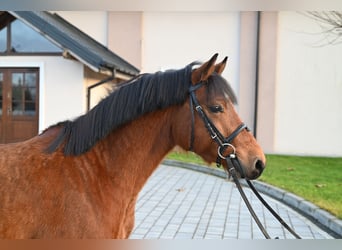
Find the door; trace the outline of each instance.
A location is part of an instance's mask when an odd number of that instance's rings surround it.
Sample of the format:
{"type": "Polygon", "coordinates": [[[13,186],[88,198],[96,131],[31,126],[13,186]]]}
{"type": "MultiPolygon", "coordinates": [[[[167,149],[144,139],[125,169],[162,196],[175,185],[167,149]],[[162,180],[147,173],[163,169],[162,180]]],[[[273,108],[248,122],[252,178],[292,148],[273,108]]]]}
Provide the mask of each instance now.
{"type": "Polygon", "coordinates": [[[38,131],[39,107],[39,70],[36,68],[0,68],[0,143],[7,143],[23,141],[37,135],[38,131]]]}

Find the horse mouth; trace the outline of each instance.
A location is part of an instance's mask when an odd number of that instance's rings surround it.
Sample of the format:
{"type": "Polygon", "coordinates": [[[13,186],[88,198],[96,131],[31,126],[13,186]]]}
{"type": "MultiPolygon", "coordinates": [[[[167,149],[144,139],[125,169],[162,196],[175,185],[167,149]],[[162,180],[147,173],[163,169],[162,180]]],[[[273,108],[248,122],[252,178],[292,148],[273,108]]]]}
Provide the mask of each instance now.
{"type": "MultiPolygon", "coordinates": [[[[231,165],[231,166],[227,166],[225,165],[224,167],[227,172],[231,174],[229,170],[230,169],[234,168],[234,171],[237,177],[240,179],[254,180],[261,176],[265,168],[265,166],[264,164],[261,160],[257,159],[254,162],[252,169],[253,170],[250,170],[243,164],[239,162],[238,165],[238,166],[231,165]]],[[[230,165],[232,163],[228,164],[230,165]]]]}

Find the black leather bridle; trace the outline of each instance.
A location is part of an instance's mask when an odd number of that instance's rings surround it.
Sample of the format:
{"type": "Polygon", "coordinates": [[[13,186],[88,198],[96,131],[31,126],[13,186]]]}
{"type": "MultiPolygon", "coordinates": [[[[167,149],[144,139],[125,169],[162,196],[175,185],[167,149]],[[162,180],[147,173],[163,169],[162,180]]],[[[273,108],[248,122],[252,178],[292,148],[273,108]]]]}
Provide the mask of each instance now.
{"type": "MultiPolygon", "coordinates": [[[[195,137],[194,132],[195,127],[194,122],[195,118],[194,111],[195,109],[203,122],[208,131],[211,138],[218,144],[218,148],[217,152],[218,154],[216,162],[219,167],[224,159],[227,164],[227,170],[230,176],[232,176],[235,183],[248,209],[256,223],[264,235],[267,239],[271,239],[271,238],[262,224],[255,213],[244,192],[242,188],[239,180],[237,176],[236,171],[239,173],[241,178],[246,178],[245,172],[238,159],[235,148],[232,144],[233,139],[237,136],[244,130],[249,130],[247,126],[243,123],[238,126],[228,137],[224,137],[209,118],[204,111],[202,107],[198,101],[196,96],[195,91],[202,87],[207,83],[201,82],[196,84],[189,87],[191,118],[191,133],[189,151],[193,151],[195,137]],[[232,152],[224,157],[224,152],[227,148],[231,148],[232,152]]],[[[246,179],[248,185],[262,203],[281,224],[293,235],[298,239],[302,238],[291,228],[286,223],[270,206],[262,197],[258,192],[252,183],[252,182],[246,179]]]]}
{"type": "Polygon", "coordinates": [[[195,139],[194,132],[194,110],[196,110],[199,116],[204,123],[205,127],[206,127],[209,134],[213,141],[217,143],[218,147],[217,154],[218,152],[216,163],[218,167],[221,166],[222,159],[223,160],[231,159],[229,163],[233,165],[240,174],[241,178],[245,178],[245,172],[238,160],[236,156],[236,152],[235,148],[231,143],[236,136],[241,132],[245,130],[249,131],[248,127],[243,123],[238,126],[228,137],[224,137],[220,131],[216,127],[206,114],[201,106],[198,101],[195,92],[196,90],[204,86],[206,84],[203,82],[198,83],[198,84],[190,86],[189,91],[190,98],[191,122],[192,122],[190,144],[189,151],[193,151],[194,139],[195,139]],[[231,148],[233,150],[232,153],[227,156],[223,156],[224,152],[227,148],[231,148]]]}

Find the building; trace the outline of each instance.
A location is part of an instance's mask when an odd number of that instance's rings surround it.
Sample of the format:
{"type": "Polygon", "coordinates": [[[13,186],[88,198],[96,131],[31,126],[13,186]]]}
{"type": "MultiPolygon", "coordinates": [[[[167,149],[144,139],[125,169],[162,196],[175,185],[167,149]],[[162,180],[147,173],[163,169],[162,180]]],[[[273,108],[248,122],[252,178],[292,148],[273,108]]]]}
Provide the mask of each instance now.
{"type": "MultiPolygon", "coordinates": [[[[252,129],[266,153],[342,156],[342,134],[339,129],[342,125],[342,115],[339,110],[342,103],[340,96],[342,92],[342,72],[339,67],[342,63],[342,44],[321,46],[325,36],[316,22],[301,13],[281,11],[277,12],[165,12],[114,12],[108,11],[86,12],[65,11],[56,13],[61,17],[87,34],[99,43],[113,51],[134,68],[146,72],[153,72],[170,68],[180,68],[195,60],[206,60],[217,51],[222,57],[229,56],[228,68],[224,71],[224,77],[230,82],[238,96],[239,102],[237,108],[242,118],[252,129]]],[[[86,111],[87,95],[87,87],[106,77],[80,59],[69,53],[61,53],[65,56],[30,57],[18,56],[1,56],[0,67],[39,67],[44,69],[43,77],[47,84],[40,88],[41,98],[39,109],[39,130],[56,121],[71,118],[86,111]],[[65,72],[80,72],[77,76],[65,72]],[[76,60],[68,60],[64,58],[76,58],[76,60]],[[63,91],[58,90],[61,86],[63,91]]],[[[10,12],[15,17],[22,18],[17,14],[10,12]]],[[[98,99],[94,99],[90,102],[94,105],[98,99]]],[[[0,30],[0,42],[3,35],[0,30]]],[[[96,93],[99,97],[105,93],[96,93]]],[[[92,90],[100,92],[100,88],[92,90]]],[[[134,71],[124,77],[129,77],[134,71]]]]}
{"type": "Polygon", "coordinates": [[[265,152],[270,153],[310,155],[342,156],[342,134],[340,130],[342,123],[342,100],[340,96],[342,92],[342,44],[327,45],[326,33],[323,33],[319,23],[305,16],[303,12],[288,11],[270,12],[175,12],[107,12],[108,30],[113,30],[121,36],[109,36],[108,43],[109,47],[140,67],[144,71],[150,72],[171,67],[180,67],[194,60],[206,60],[217,51],[222,56],[229,55],[228,67],[223,74],[229,80],[238,96],[239,103],[237,107],[240,115],[253,131],[265,152]]]}
{"type": "Polygon", "coordinates": [[[16,142],[30,138],[54,123],[67,119],[71,119],[83,113],[92,106],[103,96],[95,87],[103,83],[109,82],[113,83],[128,79],[133,76],[138,74],[139,70],[73,25],[58,15],[48,12],[10,11],[8,12],[0,12],[0,125],[0,143],[16,142]]]}

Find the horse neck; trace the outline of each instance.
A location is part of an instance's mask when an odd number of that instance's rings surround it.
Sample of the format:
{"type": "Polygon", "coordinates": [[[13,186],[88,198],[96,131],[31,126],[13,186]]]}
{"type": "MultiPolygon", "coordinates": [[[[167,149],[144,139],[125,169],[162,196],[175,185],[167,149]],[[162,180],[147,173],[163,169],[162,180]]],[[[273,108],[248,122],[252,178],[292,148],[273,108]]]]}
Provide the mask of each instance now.
{"type": "Polygon", "coordinates": [[[157,167],[165,156],[175,145],[171,133],[172,114],[176,108],[169,108],[165,110],[153,112],[133,121],[114,131],[97,145],[94,150],[99,152],[103,157],[112,178],[116,185],[126,185],[125,190],[133,192],[131,195],[137,195],[149,177],[157,167]],[[127,183],[131,185],[127,189],[127,183]]]}

